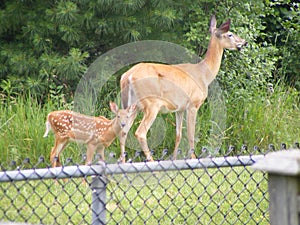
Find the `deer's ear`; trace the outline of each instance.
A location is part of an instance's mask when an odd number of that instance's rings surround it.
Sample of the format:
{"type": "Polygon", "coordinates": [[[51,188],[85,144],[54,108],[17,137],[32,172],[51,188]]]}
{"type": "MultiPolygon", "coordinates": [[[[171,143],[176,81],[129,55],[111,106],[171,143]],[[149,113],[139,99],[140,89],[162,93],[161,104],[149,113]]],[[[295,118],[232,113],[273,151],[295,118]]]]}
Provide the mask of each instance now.
{"type": "Polygon", "coordinates": [[[222,34],[228,32],[230,28],[230,24],[231,22],[229,18],[228,20],[221,25],[218,29],[218,33],[222,34]]]}
{"type": "Polygon", "coordinates": [[[114,102],[110,102],[110,108],[113,113],[117,114],[118,112],[118,107],[116,103],[114,102]]]}
{"type": "Polygon", "coordinates": [[[215,15],[212,15],[210,22],[210,26],[209,30],[211,34],[216,30],[216,27],[217,23],[215,15]]]}
{"type": "Polygon", "coordinates": [[[137,105],[135,104],[134,104],[130,106],[129,105],[128,112],[133,113],[136,109],[137,105]]]}

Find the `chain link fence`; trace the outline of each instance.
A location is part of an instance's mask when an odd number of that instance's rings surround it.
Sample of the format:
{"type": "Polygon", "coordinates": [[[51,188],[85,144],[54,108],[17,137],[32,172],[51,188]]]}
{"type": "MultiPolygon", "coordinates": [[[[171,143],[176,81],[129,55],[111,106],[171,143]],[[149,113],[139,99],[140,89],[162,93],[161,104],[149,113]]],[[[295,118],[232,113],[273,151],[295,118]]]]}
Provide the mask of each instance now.
{"type": "MultiPolygon", "coordinates": [[[[99,162],[89,166],[77,165],[69,159],[63,167],[53,168],[46,164],[42,157],[34,166],[27,158],[19,167],[13,163],[9,168],[2,167],[0,174],[0,224],[9,222],[35,224],[269,224],[267,181],[266,174],[252,170],[249,166],[264,157],[265,152],[256,147],[251,154],[245,154],[245,145],[239,154],[231,147],[225,156],[218,157],[208,153],[204,148],[200,158],[193,160],[188,159],[174,160],[159,160],[155,162],[135,162],[137,158],[130,159],[128,163],[122,164],[115,163],[111,164],[99,162]]],[[[138,151],[134,157],[142,157],[138,151]]],[[[268,151],[276,150],[272,146],[268,151]]]]}

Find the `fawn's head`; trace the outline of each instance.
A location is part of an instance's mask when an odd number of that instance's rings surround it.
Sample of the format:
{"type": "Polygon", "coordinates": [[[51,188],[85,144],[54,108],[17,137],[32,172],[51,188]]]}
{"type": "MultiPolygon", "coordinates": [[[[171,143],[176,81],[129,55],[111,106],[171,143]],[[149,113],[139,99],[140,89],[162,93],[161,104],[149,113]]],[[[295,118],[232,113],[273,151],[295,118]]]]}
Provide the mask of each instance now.
{"type": "Polygon", "coordinates": [[[134,121],[134,114],[136,110],[136,105],[132,105],[125,109],[119,109],[116,103],[114,102],[110,102],[110,108],[112,112],[116,115],[116,119],[117,125],[122,129],[126,127],[124,126],[130,125],[130,127],[133,119],[134,121]]]}

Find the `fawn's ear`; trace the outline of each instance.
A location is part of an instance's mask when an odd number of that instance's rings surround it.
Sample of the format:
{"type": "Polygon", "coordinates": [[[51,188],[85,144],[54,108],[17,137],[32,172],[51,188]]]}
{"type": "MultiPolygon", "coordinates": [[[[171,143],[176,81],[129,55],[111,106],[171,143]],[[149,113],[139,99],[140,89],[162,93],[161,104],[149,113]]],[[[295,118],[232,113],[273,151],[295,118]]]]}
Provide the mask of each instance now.
{"type": "Polygon", "coordinates": [[[117,114],[118,112],[118,107],[116,103],[114,102],[110,102],[110,108],[113,113],[117,114]]]}

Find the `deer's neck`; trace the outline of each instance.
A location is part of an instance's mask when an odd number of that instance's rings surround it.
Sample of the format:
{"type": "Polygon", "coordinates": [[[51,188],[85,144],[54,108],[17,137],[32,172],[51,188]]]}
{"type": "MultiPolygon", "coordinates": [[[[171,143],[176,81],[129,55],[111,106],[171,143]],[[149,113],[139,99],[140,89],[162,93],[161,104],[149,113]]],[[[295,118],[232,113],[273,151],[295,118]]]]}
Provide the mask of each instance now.
{"type": "Polygon", "coordinates": [[[118,122],[117,118],[113,118],[115,119],[111,120],[111,124],[112,130],[111,128],[112,135],[118,135],[121,130],[121,127],[119,123],[118,122]]]}
{"type": "Polygon", "coordinates": [[[222,57],[224,50],[222,46],[220,44],[218,40],[216,40],[216,37],[212,37],[210,40],[207,51],[205,57],[199,64],[205,77],[205,83],[208,85],[213,81],[218,73],[219,69],[220,69],[222,57]]]}
{"type": "Polygon", "coordinates": [[[115,119],[111,120],[108,120],[107,122],[107,126],[104,128],[103,128],[105,132],[102,133],[102,144],[107,147],[111,144],[116,137],[120,131],[121,129],[119,125],[118,127],[117,120],[115,119]]]}

